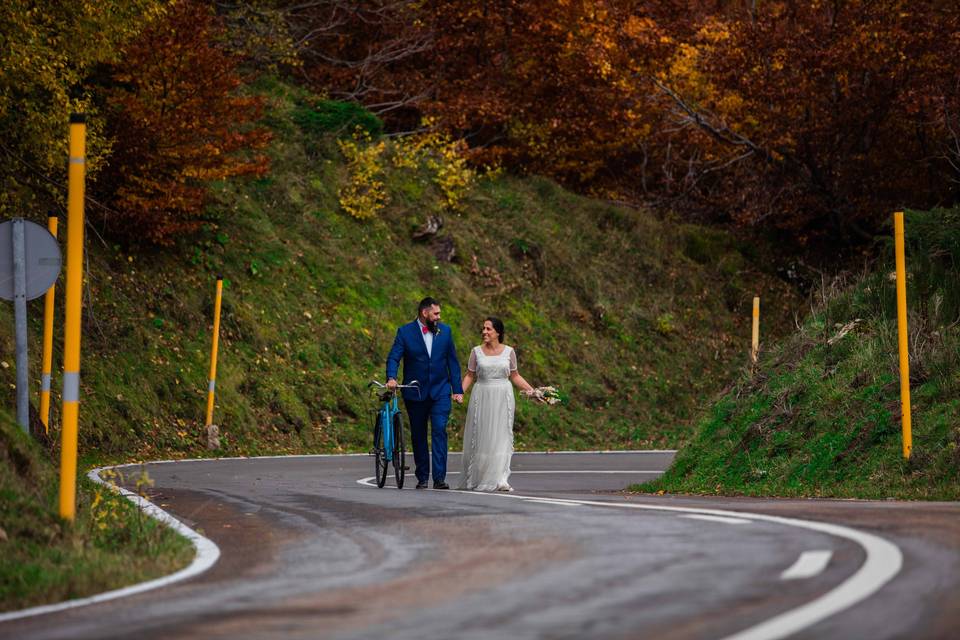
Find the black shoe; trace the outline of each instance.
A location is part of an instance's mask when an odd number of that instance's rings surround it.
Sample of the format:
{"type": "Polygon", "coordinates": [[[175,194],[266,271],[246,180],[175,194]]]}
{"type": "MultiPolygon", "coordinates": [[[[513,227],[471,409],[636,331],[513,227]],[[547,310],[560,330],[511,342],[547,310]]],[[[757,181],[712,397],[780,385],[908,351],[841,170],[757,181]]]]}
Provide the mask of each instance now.
{"type": "Polygon", "coordinates": [[[425,481],[417,482],[416,489],[427,489],[429,484],[425,481]]]}
{"type": "Polygon", "coordinates": [[[445,490],[450,489],[449,485],[447,483],[440,481],[442,482],[434,482],[433,487],[434,489],[445,490]]]}

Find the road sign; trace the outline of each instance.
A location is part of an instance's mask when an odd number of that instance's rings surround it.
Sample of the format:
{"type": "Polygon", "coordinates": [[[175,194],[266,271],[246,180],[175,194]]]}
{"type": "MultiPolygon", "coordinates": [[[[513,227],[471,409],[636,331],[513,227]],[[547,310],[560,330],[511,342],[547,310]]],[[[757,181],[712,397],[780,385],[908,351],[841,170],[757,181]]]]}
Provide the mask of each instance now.
{"type": "Polygon", "coordinates": [[[14,301],[16,363],[17,419],[22,429],[29,434],[28,366],[26,301],[43,295],[56,281],[61,265],[61,253],[56,240],[48,230],[37,224],[19,217],[0,224],[0,298],[14,301]]]}
{"type": "MultiPolygon", "coordinates": [[[[62,256],[58,243],[51,233],[44,227],[31,221],[23,220],[24,249],[26,288],[25,294],[28,301],[44,294],[55,282],[59,274],[62,262],[62,256]]],[[[9,220],[0,224],[0,298],[13,302],[15,295],[15,276],[14,254],[12,238],[14,222],[9,220]]]]}

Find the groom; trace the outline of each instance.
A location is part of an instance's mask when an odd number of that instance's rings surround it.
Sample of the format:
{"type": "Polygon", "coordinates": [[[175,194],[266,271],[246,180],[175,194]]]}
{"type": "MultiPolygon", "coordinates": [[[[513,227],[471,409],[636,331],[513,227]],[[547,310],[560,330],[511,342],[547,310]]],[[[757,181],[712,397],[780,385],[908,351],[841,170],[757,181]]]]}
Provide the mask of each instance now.
{"type": "Polygon", "coordinates": [[[415,379],[419,382],[420,392],[415,389],[403,389],[404,404],[409,418],[416,469],[417,489],[426,489],[430,471],[430,465],[427,441],[427,421],[431,423],[432,457],[432,470],[435,489],[450,489],[445,481],[447,457],[447,438],[446,427],[452,406],[451,398],[459,403],[463,401],[460,369],[450,327],[440,322],[441,309],[439,303],[430,296],[419,302],[417,319],[399,328],[386,362],[387,387],[394,390],[398,384],[396,379],[401,359],[403,363],[403,383],[407,384],[415,379]]]}

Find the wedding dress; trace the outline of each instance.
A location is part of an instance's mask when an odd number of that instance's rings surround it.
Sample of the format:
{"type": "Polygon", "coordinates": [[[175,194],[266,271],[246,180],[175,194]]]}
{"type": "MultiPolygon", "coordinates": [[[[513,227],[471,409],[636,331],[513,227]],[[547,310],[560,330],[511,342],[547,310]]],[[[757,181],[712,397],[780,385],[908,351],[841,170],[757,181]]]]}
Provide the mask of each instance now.
{"type": "Polygon", "coordinates": [[[509,377],[517,368],[517,359],[513,348],[505,345],[500,354],[492,356],[484,354],[482,348],[478,346],[472,350],[467,367],[476,377],[468,405],[463,442],[463,466],[458,489],[489,491],[509,489],[510,462],[513,451],[513,429],[515,402],[513,387],[509,377]]]}

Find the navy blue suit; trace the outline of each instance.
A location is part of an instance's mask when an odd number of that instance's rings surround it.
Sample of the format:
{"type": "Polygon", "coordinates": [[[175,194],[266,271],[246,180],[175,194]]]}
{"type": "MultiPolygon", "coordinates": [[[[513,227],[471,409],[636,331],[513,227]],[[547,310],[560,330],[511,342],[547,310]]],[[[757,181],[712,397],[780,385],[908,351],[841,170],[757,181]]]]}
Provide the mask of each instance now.
{"type": "Polygon", "coordinates": [[[446,428],[451,408],[451,394],[463,394],[460,368],[450,327],[438,322],[438,331],[434,336],[430,356],[427,351],[422,331],[416,320],[399,328],[386,362],[386,379],[396,379],[401,360],[403,364],[403,385],[415,380],[419,381],[420,393],[415,389],[403,389],[402,393],[410,424],[411,436],[416,467],[416,476],[419,482],[427,482],[430,472],[430,456],[427,443],[427,420],[431,425],[432,459],[432,471],[434,483],[443,482],[446,474],[447,454],[447,437],[446,428]]]}

